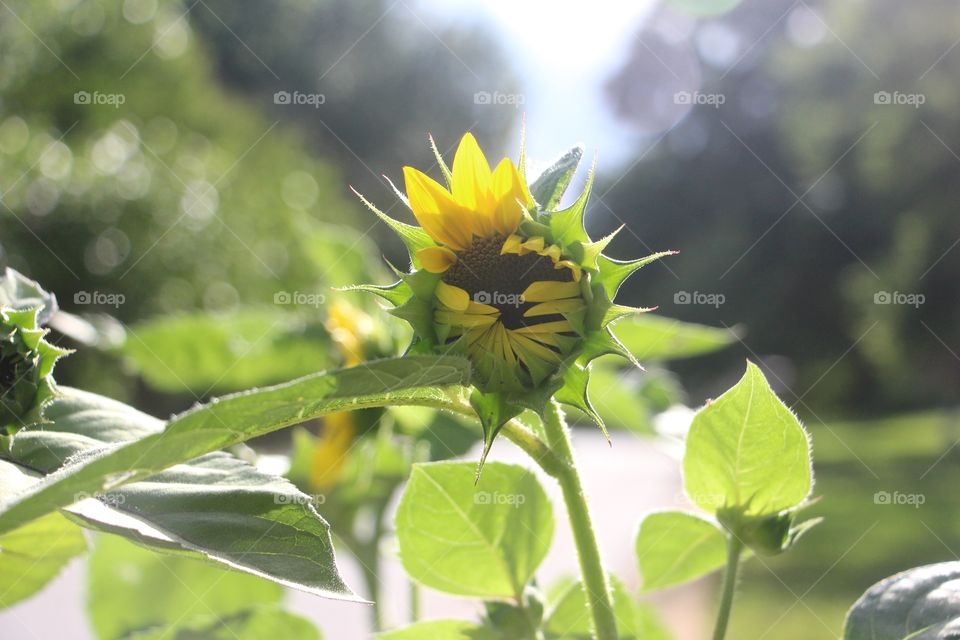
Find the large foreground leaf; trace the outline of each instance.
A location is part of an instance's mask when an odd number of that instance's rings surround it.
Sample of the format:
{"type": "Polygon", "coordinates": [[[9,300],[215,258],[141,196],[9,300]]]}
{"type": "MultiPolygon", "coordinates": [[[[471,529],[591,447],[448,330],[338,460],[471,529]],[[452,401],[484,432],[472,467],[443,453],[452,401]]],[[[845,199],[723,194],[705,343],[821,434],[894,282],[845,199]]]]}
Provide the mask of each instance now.
{"type": "MultiPolygon", "coordinates": [[[[354,598],[338,574],[329,527],[315,509],[313,499],[282,478],[258,472],[253,466],[224,452],[215,452],[170,468],[151,477],[78,503],[69,511],[93,528],[120,534],[153,547],[193,551],[236,568],[326,597],[354,598]]],[[[163,422],[116,401],[73,389],[63,389],[61,394],[44,412],[51,424],[20,431],[8,452],[18,463],[48,474],[56,471],[66,459],[80,457],[123,436],[139,438],[162,432],[163,422]]]]}
{"type": "Polygon", "coordinates": [[[144,479],[172,466],[273,431],[336,411],[394,404],[443,404],[447,396],[438,386],[462,384],[469,379],[469,363],[460,357],[406,356],[367,363],[356,367],[319,373],[277,386],[226,396],[177,416],[167,424],[163,432],[152,434],[131,442],[104,448],[70,461],[55,473],[12,497],[6,497],[0,508],[0,533],[9,531],[42,515],[74,503],[80,495],[111,491],[126,483],[144,479]]]}
{"type": "Polygon", "coordinates": [[[809,496],[812,486],[810,446],[807,435],[797,418],[777,397],[756,365],[748,363],[746,373],[736,385],[697,413],[689,431],[683,465],[685,490],[695,504],[711,514],[725,508],[749,516],[772,516],[801,504],[809,496]]]}
{"type": "Polygon", "coordinates": [[[644,591],[651,591],[676,585],[698,578],[724,566],[726,559],[726,534],[716,524],[694,515],[675,511],[650,513],[642,522],[636,540],[636,549],[644,591]]]}
{"type": "Polygon", "coordinates": [[[897,574],[874,585],[857,601],[848,613],[844,634],[844,640],[955,640],[960,637],[960,562],[947,562],[916,568],[897,574]]]}
{"type": "Polygon", "coordinates": [[[548,551],[554,526],[550,502],[533,473],[523,467],[498,463],[488,463],[477,484],[475,463],[438,462],[415,465],[397,511],[396,524],[402,562],[410,577],[426,586],[452,594],[492,598],[518,598],[548,551]]]}

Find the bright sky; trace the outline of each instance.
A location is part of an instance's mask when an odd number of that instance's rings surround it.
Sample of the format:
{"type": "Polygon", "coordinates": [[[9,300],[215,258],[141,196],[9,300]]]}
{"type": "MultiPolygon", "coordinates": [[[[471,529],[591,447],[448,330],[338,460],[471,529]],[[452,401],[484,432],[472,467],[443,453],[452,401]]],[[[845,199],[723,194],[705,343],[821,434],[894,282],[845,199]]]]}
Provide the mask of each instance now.
{"type": "Polygon", "coordinates": [[[655,4],[655,0],[594,0],[590,3],[552,0],[419,0],[413,7],[439,22],[448,21],[468,24],[477,21],[491,25],[511,57],[521,81],[524,103],[520,108],[526,115],[528,152],[532,159],[549,160],[577,142],[586,143],[588,157],[599,151],[602,162],[609,166],[634,156],[642,137],[617,121],[603,100],[603,86],[626,53],[633,48],[635,33],[655,4]]]}

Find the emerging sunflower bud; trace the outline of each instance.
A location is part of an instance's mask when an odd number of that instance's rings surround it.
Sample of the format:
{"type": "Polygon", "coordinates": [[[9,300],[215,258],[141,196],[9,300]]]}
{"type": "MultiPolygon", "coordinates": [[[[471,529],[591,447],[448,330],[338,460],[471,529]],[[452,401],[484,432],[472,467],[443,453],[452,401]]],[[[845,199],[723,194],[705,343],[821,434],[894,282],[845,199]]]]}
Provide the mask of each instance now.
{"type": "Polygon", "coordinates": [[[586,396],[590,361],[601,355],[614,353],[630,358],[608,326],[621,316],[646,310],[616,306],[611,301],[622,282],[638,268],[671,252],[660,253],[633,262],[617,262],[600,254],[613,235],[593,243],[584,230],[583,216],[592,183],[593,171],[578,201],[565,210],[554,210],[577,167],[581,152],[575,148],[528,187],[522,149],[518,165],[504,157],[493,170],[473,136],[468,133],[461,140],[450,172],[434,145],[437,163],[446,178],[447,188],[413,167],[404,167],[406,194],[397,194],[409,206],[420,228],[391,219],[360,196],[363,202],[398,233],[411,254],[412,269],[391,287],[360,286],[394,303],[393,313],[411,323],[415,332],[413,351],[463,354],[473,365],[471,402],[484,425],[485,457],[500,426],[526,408],[541,412],[552,397],[583,410],[604,428],[586,396]]]}
{"type": "Polygon", "coordinates": [[[52,383],[51,374],[56,360],[69,352],[47,343],[43,338],[49,330],[38,327],[39,308],[21,310],[9,308],[0,308],[0,429],[13,432],[23,425],[25,416],[48,397],[52,383]]]}

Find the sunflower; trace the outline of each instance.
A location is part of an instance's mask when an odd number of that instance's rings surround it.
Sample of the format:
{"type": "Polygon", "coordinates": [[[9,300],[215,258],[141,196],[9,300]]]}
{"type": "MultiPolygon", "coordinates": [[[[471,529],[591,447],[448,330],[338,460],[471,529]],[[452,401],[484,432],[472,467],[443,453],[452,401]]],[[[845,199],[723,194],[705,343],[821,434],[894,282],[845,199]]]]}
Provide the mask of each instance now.
{"type": "Polygon", "coordinates": [[[569,208],[556,209],[583,153],[576,147],[528,186],[522,148],[518,164],[505,157],[492,169],[473,135],[467,132],[461,139],[450,171],[431,139],[437,163],[447,182],[445,187],[415,167],[404,167],[405,193],[393,189],[411,211],[419,227],[391,219],[359,194],[360,199],[398,234],[410,251],[410,272],[396,270],[401,280],[389,286],[362,285],[355,287],[378,294],[394,305],[393,314],[408,321],[414,328],[413,352],[462,353],[473,365],[471,402],[484,425],[485,455],[501,425],[526,408],[541,412],[551,397],[580,409],[603,427],[587,396],[590,361],[603,354],[617,354],[632,359],[609,328],[613,322],[624,315],[648,310],[617,306],[611,302],[621,283],[638,268],[669,253],[665,252],[628,262],[619,262],[601,254],[614,235],[593,242],[583,228],[583,216],[592,183],[592,169],[584,191],[569,208]]]}
{"type": "Polygon", "coordinates": [[[586,306],[581,290],[582,268],[563,254],[562,247],[547,242],[543,236],[524,234],[519,227],[525,211],[534,201],[515,164],[505,157],[492,171],[473,134],[463,136],[454,159],[449,191],[414,167],[404,167],[406,193],[414,216],[436,245],[422,248],[416,254],[425,271],[441,275],[435,290],[434,321],[445,348],[463,353],[472,361],[482,386],[489,391],[521,390],[539,385],[555,370],[580,340],[565,314],[582,310],[586,306]]]}

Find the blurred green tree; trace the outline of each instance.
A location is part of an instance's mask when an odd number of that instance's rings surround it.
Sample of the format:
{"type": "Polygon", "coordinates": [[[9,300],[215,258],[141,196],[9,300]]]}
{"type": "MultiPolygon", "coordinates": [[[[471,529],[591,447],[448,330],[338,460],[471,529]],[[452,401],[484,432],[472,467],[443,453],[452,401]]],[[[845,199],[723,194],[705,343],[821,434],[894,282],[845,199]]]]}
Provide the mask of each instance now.
{"type": "MultiPolygon", "coordinates": [[[[738,43],[734,55],[723,61],[700,59],[703,75],[699,91],[726,96],[721,106],[699,105],[658,143],[652,153],[622,176],[616,170],[601,181],[598,219],[617,211],[636,235],[682,251],[683,256],[669,265],[677,277],[642,282],[644,303],[659,303],[666,314],[689,320],[747,325],[749,349],[758,354],[787,356],[790,363],[779,374],[806,406],[852,414],[952,403],[960,376],[956,361],[960,335],[954,320],[960,309],[955,293],[960,251],[951,248],[960,236],[960,222],[955,215],[960,126],[953,81],[960,55],[955,47],[960,18],[947,0],[924,2],[924,9],[890,0],[862,4],[832,0],[815,4],[749,3],[726,15],[700,24],[717,41],[738,43]],[[719,307],[675,304],[673,296],[679,290],[723,293],[727,303],[719,307]],[[876,294],[917,293],[926,297],[921,306],[875,303],[876,294]],[[884,104],[877,92],[924,95],[924,105],[884,104]]],[[[678,366],[693,385],[714,388],[717,368],[678,366]]],[[[628,66],[612,80],[613,96],[626,94],[638,76],[628,66]]],[[[696,29],[690,40],[703,43],[696,29]]],[[[623,233],[619,242],[637,241],[623,233]]]]}

